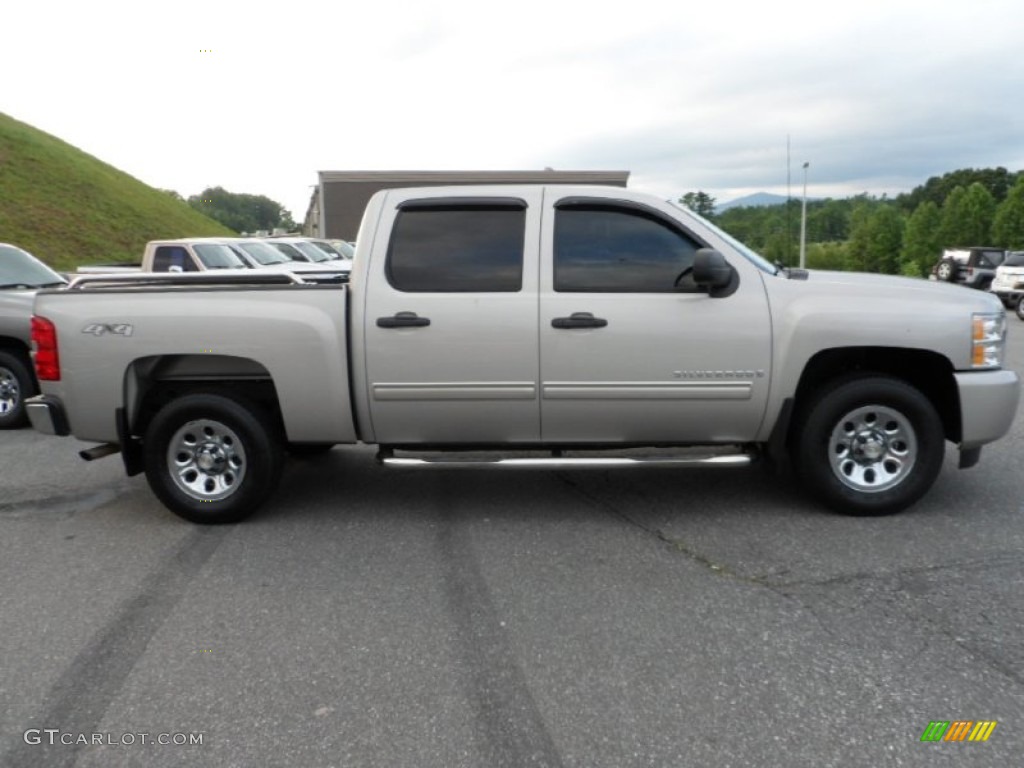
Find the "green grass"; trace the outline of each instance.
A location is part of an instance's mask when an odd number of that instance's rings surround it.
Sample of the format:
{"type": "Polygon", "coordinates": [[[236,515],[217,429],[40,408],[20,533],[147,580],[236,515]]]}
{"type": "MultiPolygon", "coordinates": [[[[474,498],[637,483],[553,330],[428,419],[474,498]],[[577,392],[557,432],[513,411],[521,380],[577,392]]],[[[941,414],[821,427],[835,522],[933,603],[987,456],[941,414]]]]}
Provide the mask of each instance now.
{"type": "Polygon", "coordinates": [[[56,269],[69,270],[84,264],[141,260],[144,244],[152,239],[235,234],[167,193],[151,187],[56,138],[0,113],[0,240],[24,248],[56,269]]]}

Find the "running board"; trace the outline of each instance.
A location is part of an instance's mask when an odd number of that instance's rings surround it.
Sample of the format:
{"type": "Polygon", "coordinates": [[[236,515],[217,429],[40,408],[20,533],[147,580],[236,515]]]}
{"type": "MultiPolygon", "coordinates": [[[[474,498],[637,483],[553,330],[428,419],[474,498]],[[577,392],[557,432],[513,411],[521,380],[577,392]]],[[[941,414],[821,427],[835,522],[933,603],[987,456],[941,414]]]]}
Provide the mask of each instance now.
{"type": "Polygon", "coordinates": [[[424,458],[398,457],[381,452],[377,460],[388,467],[406,469],[539,469],[570,470],[661,467],[713,467],[728,468],[749,466],[752,462],[751,454],[737,454],[696,457],[652,457],[648,458],[610,457],[579,458],[573,457],[469,459],[424,458]]]}

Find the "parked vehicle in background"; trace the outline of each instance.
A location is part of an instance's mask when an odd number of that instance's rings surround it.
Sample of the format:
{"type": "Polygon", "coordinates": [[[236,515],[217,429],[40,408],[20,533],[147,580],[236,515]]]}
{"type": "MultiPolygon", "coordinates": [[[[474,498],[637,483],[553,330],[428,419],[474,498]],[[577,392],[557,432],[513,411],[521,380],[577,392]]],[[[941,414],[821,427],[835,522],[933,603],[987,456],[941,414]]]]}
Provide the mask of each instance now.
{"type": "Polygon", "coordinates": [[[346,257],[344,252],[329,241],[315,238],[307,238],[308,242],[319,248],[326,253],[333,259],[345,259],[346,257]]]}
{"type": "Polygon", "coordinates": [[[336,266],[343,271],[350,272],[352,262],[346,259],[337,251],[330,247],[328,243],[311,238],[289,237],[269,238],[265,241],[293,260],[300,262],[306,262],[323,266],[336,266]]]}
{"type": "Polygon", "coordinates": [[[343,255],[343,257],[350,260],[354,258],[355,252],[355,248],[354,244],[343,240],[331,240],[330,243],[333,247],[343,255]]]}
{"type": "Polygon", "coordinates": [[[322,272],[326,269],[336,269],[339,273],[348,271],[330,261],[322,263],[317,263],[294,261],[264,240],[255,238],[211,238],[210,242],[218,242],[229,246],[244,260],[249,267],[268,271],[289,271],[297,273],[322,272]]]}
{"type": "Polygon", "coordinates": [[[141,263],[136,265],[100,265],[79,267],[77,274],[110,274],[144,272],[179,272],[184,273],[231,269],[248,269],[251,265],[220,238],[195,237],[149,241],[145,246],[141,263]]]}
{"type": "Polygon", "coordinates": [[[36,289],[64,286],[66,279],[18,246],[0,243],[0,429],[10,429],[28,424],[23,401],[39,392],[30,356],[30,322],[36,289]]]}
{"type": "Polygon", "coordinates": [[[982,290],[988,290],[995,276],[995,270],[1003,261],[1006,255],[1006,250],[992,247],[969,247],[965,248],[949,248],[944,250],[942,259],[933,266],[930,279],[960,284],[982,290]]]}
{"type": "Polygon", "coordinates": [[[1019,318],[1024,310],[1021,306],[1021,299],[1024,294],[1024,251],[1012,251],[1007,254],[1005,259],[996,270],[994,279],[989,290],[998,296],[1005,306],[1009,309],[1016,309],[1019,318]]]}
{"type": "Polygon", "coordinates": [[[272,494],[288,449],[321,450],[337,443],[377,443],[384,466],[412,468],[599,468],[647,466],[745,466],[761,455],[792,464],[808,489],[837,511],[861,515],[887,514],[909,507],[931,487],[944,464],[946,440],[957,445],[961,469],[977,464],[983,447],[1011,429],[1019,398],[1020,378],[1003,367],[1007,314],[994,295],[906,278],[778,268],[698,216],[662,199],[621,188],[525,185],[391,189],[373,195],[364,214],[351,283],[314,285],[293,274],[126,276],[38,293],[33,320],[34,359],[44,393],[27,404],[37,430],[105,443],[83,454],[91,459],[121,451],[128,474],[143,472],[164,505],[188,520],[215,524],[243,519],[272,494]]]}

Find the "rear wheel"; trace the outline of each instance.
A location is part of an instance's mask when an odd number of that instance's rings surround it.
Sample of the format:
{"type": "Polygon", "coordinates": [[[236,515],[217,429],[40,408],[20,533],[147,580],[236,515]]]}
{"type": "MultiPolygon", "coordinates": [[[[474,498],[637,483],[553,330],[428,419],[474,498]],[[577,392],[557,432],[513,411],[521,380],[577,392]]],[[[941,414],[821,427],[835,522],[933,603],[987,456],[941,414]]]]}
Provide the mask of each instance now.
{"type": "Polygon", "coordinates": [[[1024,321],[1024,294],[1017,298],[1016,304],[1015,313],[1020,320],[1024,321]]]}
{"type": "Polygon", "coordinates": [[[935,275],[938,279],[947,283],[952,283],[956,278],[956,259],[943,259],[939,263],[935,270],[935,275]]]}
{"type": "Polygon", "coordinates": [[[36,393],[36,386],[29,367],[22,357],[10,352],[0,351],[0,429],[11,429],[24,426],[28,421],[25,409],[25,399],[36,393]]]}
{"type": "Polygon", "coordinates": [[[936,269],[936,277],[942,281],[951,282],[955,279],[956,269],[956,262],[952,259],[942,259],[936,269]]]}
{"type": "Polygon", "coordinates": [[[144,442],[145,471],[150,486],[159,499],[174,513],[192,522],[206,524],[237,522],[249,516],[271,495],[278,482],[283,462],[283,455],[275,427],[264,411],[252,404],[217,394],[192,394],[172,401],[157,413],[146,431],[144,442]]]}
{"type": "Polygon", "coordinates": [[[898,512],[915,503],[933,484],[941,468],[944,455],[944,436],[941,421],[933,405],[920,391],[903,381],[879,375],[840,379],[826,388],[808,408],[799,427],[797,451],[797,469],[809,487],[818,497],[835,510],[851,515],[880,515],[898,512]]]}

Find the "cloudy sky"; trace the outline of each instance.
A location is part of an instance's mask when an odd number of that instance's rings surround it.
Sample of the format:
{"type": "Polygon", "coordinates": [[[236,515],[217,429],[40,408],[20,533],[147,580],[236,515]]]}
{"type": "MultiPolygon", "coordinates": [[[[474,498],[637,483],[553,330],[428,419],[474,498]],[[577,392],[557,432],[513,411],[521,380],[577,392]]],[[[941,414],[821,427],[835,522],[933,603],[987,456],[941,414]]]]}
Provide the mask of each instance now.
{"type": "Polygon", "coordinates": [[[269,196],[303,217],[318,170],[606,169],[632,171],[631,186],[667,197],[702,188],[723,202],[754,191],[786,192],[789,136],[793,190],[798,194],[807,160],[810,196],[906,191],[932,176],[962,167],[1024,168],[1024,4],[1019,0],[860,0],[844,3],[795,0],[725,0],[658,2],[427,0],[412,2],[178,0],[164,3],[113,0],[12,2],[0,9],[0,111],[40,128],[157,187],[194,195],[209,185],[269,196]]]}

